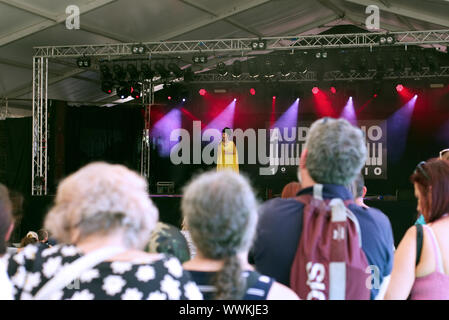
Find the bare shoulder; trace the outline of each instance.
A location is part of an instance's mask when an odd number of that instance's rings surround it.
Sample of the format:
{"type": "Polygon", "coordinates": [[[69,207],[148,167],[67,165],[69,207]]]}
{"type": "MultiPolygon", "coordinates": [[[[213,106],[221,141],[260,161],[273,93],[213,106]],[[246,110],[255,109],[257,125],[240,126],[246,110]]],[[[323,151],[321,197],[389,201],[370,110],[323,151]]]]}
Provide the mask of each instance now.
{"type": "Polygon", "coordinates": [[[267,296],[267,300],[299,300],[299,298],[295,292],[286,286],[282,284],[277,282],[273,282],[273,284],[267,296]]]}

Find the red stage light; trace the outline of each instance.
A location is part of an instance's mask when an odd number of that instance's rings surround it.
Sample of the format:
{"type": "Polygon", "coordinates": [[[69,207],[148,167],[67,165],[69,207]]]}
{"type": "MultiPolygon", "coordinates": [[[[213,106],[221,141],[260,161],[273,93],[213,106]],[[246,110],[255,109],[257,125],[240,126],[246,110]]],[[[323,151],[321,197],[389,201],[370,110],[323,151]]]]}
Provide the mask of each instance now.
{"type": "Polygon", "coordinates": [[[317,87],[313,87],[312,92],[312,93],[316,95],[317,93],[318,95],[319,89],[318,87],[317,87]]]}
{"type": "Polygon", "coordinates": [[[374,98],[378,98],[376,97],[379,95],[375,94],[373,96],[374,98]]]}
{"type": "Polygon", "coordinates": [[[336,88],[332,86],[330,89],[331,93],[335,94],[336,92],[336,88]]]}
{"type": "Polygon", "coordinates": [[[168,100],[171,100],[172,99],[171,96],[168,96],[168,100]]]}
{"type": "Polygon", "coordinates": [[[256,93],[255,89],[253,88],[250,89],[250,94],[253,95],[257,94],[256,93]]]}
{"type": "Polygon", "coordinates": [[[200,95],[203,96],[206,94],[206,90],[204,89],[200,89],[199,92],[200,95]]]}
{"type": "Polygon", "coordinates": [[[274,101],[276,98],[276,96],[271,97],[273,98],[274,101]]]}
{"type": "Polygon", "coordinates": [[[404,88],[402,84],[398,84],[396,87],[397,92],[402,92],[404,88]]]}

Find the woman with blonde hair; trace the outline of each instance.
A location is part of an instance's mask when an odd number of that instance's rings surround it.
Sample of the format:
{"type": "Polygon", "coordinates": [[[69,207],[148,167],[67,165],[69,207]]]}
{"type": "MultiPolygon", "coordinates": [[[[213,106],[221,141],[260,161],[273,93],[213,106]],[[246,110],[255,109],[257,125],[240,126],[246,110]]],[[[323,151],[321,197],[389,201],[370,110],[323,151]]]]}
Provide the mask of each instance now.
{"type": "Polygon", "coordinates": [[[201,299],[202,297],[197,287],[190,279],[177,258],[158,254],[150,254],[142,251],[145,246],[158,219],[158,211],[147,194],[147,183],[143,178],[123,166],[103,163],[92,163],[82,168],[62,181],[59,185],[54,205],[45,220],[45,228],[50,231],[59,244],[50,248],[42,244],[28,246],[10,259],[8,271],[14,285],[17,299],[80,299],[84,300],[103,299],[139,300],[148,299],[201,299]]]}

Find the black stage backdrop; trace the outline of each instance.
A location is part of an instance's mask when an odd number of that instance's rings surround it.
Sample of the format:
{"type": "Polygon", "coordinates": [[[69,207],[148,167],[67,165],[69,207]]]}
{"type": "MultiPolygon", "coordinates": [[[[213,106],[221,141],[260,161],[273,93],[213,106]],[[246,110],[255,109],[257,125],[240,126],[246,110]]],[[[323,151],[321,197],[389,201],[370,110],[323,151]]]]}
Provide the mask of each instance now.
{"type": "Polygon", "coordinates": [[[140,154],[140,145],[143,126],[143,118],[141,112],[141,108],[138,109],[123,107],[108,108],[104,107],[67,107],[65,133],[65,150],[66,175],[74,172],[89,162],[98,161],[105,161],[111,163],[122,164],[133,170],[139,170],[140,154]]]}

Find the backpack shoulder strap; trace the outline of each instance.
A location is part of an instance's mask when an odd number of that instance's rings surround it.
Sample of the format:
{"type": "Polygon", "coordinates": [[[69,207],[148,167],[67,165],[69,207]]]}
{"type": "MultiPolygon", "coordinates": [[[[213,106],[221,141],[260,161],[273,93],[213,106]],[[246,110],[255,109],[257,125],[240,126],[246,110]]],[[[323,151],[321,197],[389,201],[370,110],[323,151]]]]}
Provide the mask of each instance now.
{"type": "Polygon", "coordinates": [[[417,230],[417,242],[416,261],[415,265],[416,267],[419,263],[421,255],[423,243],[423,227],[421,224],[417,224],[416,226],[417,230]]]}

